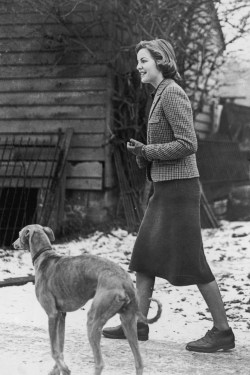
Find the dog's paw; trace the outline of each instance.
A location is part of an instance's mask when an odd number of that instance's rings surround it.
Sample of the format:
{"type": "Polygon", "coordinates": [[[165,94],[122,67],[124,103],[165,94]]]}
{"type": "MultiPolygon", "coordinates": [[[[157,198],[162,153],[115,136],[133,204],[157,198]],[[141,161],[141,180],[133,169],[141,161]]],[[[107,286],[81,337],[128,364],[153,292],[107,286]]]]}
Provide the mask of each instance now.
{"type": "Polygon", "coordinates": [[[55,364],[54,368],[50,371],[48,375],[70,375],[71,373],[71,372],[68,367],[64,364],[64,368],[60,370],[57,364],[55,364]]]}
{"type": "Polygon", "coordinates": [[[53,369],[50,371],[48,375],[60,375],[60,371],[58,367],[57,366],[56,364],[53,369]]]}

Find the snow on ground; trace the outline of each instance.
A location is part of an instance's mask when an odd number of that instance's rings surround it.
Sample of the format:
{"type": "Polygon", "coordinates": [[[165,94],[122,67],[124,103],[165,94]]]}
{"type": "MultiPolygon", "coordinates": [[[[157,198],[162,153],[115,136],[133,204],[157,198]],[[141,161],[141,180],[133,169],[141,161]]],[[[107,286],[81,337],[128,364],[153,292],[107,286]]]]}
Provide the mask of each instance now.
{"type": "MultiPolygon", "coordinates": [[[[244,359],[250,342],[250,222],[229,222],[223,221],[219,229],[202,229],[205,253],[218,282],[231,326],[235,332],[239,355],[243,355],[244,359]]],[[[157,278],[154,295],[163,305],[163,313],[161,319],[150,327],[150,339],[149,344],[143,344],[146,351],[147,345],[153,345],[151,340],[164,343],[174,343],[184,349],[186,342],[199,338],[212,326],[211,318],[206,306],[196,286],[174,287],[164,280],[157,278]]],[[[6,331],[5,339],[0,347],[6,359],[6,374],[9,375],[10,361],[9,352],[5,353],[3,348],[8,346],[8,338],[14,326],[18,327],[22,326],[28,336],[30,328],[37,333],[38,340],[35,345],[43,345],[44,339],[47,335],[47,317],[35,298],[34,285],[30,283],[23,286],[4,288],[0,289],[1,306],[0,313],[0,320],[2,328],[6,331]]],[[[84,253],[99,255],[110,259],[127,269],[133,246],[136,236],[121,229],[116,229],[108,233],[96,232],[91,236],[67,243],[52,245],[59,253],[73,255],[84,253]]],[[[4,251],[0,249],[0,281],[8,278],[33,274],[33,268],[29,252],[12,250],[4,251]]],[[[86,314],[80,310],[68,315],[66,324],[71,335],[79,335],[79,327],[86,323],[86,314]]],[[[106,324],[109,326],[119,324],[119,317],[115,316],[106,324]]],[[[104,349],[115,345],[112,340],[104,340],[104,349]]],[[[154,315],[156,307],[152,304],[149,315],[154,315]]],[[[29,368],[20,360],[23,370],[29,368]]],[[[37,365],[38,358],[33,358],[34,366],[37,365]]],[[[228,363],[228,371],[222,373],[229,374],[231,365],[228,363]]],[[[71,339],[70,344],[75,346],[75,340],[71,339]]],[[[83,309],[88,310],[90,302],[83,309]]],[[[131,276],[135,281],[135,275],[131,272],[131,276]]],[[[9,348],[13,346],[13,342],[9,342],[9,348]]],[[[89,353],[85,361],[89,361],[90,351],[89,353]]],[[[49,359],[49,354],[46,349],[46,355],[49,359]]],[[[247,374],[244,370],[238,373],[247,374]]],[[[203,374],[211,373],[209,370],[203,374]]],[[[239,360],[243,361],[241,356],[239,360]]],[[[46,340],[46,348],[48,344],[46,340]]]]}
{"type": "MultiPolygon", "coordinates": [[[[250,251],[250,222],[230,222],[222,221],[220,229],[203,229],[202,232],[205,252],[209,263],[218,281],[231,325],[239,328],[245,332],[250,332],[250,251]]],[[[174,287],[164,280],[157,278],[154,296],[160,299],[163,303],[163,308],[170,325],[166,331],[167,336],[171,333],[175,339],[183,339],[183,331],[187,331],[185,325],[191,324],[193,331],[193,325],[198,320],[207,320],[208,329],[211,325],[210,316],[196,286],[180,287],[174,287]]],[[[116,229],[109,233],[96,232],[91,236],[67,243],[57,244],[53,246],[59,253],[72,255],[87,253],[98,255],[108,258],[118,263],[127,270],[131,253],[136,236],[128,233],[122,229],[116,229]]],[[[0,249],[0,280],[7,278],[33,274],[33,268],[29,252],[12,250],[4,251],[0,249]]],[[[159,331],[161,325],[159,321],[158,327],[159,331]]],[[[134,274],[130,275],[134,280],[134,274]]],[[[152,304],[152,315],[154,309],[152,304]]],[[[162,324],[165,319],[161,319],[162,324]]]]}

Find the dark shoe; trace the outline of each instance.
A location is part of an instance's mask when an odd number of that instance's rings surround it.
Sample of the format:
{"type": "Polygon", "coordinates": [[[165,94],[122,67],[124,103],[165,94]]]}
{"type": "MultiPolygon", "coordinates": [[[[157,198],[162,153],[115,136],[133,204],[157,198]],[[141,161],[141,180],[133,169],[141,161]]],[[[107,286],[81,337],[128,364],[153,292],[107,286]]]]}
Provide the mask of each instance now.
{"type": "Polygon", "coordinates": [[[231,328],[222,331],[217,329],[216,327],[213,327],[212,330],[209,330],[204,337],[198,340],[191,342],[187,344],[186,349],[190,351],[210,353],[215,352],[219,350],[227,350],[231,349],[235,347],[235,337],[231,328]]]}
{"type": "MultiPolygon", "coordinates": [[[[115,339],[126,339],[123,329],[121,325],[118,326],[109,328],[104,328],[102,332],[104,337],[106,338],[115,339]]],[[[138,323],[137,326],[137,332],[138,340],[141,341],[147,341],[148,339],[149,329],[148,325],[147,325],[143,323],[138,323]]]]}

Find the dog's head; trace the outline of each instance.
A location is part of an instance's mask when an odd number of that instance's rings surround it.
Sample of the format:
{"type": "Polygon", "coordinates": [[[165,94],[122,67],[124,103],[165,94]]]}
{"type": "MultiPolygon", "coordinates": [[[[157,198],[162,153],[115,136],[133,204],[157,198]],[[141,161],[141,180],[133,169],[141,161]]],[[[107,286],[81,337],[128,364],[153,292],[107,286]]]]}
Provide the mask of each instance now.
{"type": "Polygon", "coordinates": [[[31,224],[33,225],[28,225],[23,228],[19,233],[19,237],[13,244],[14,249],[19,249],[30,250],[31,247],[30,242],[31,238],[35,232],[42,232],[43,236],[45,234],[49,241],[54,241],[55,239],[54,234],[51,228],[42,226],[38,224],[31,224]]]}

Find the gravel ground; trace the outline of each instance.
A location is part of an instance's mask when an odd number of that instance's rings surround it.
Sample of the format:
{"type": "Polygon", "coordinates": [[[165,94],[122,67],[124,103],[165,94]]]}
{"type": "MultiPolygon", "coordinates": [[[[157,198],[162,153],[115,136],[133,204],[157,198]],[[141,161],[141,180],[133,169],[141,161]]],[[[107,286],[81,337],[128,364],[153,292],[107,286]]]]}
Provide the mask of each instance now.
{"type": "MultiPolygon", "coordinates": [[[[158,278],[153,295],[163,303],[163,313],[161,319],[150,327],[150,341],[139,343],[145,366],[145,375],[165,374],[169,375],[180,374],[184,375],[189,374],[210,375],[216,373],[221,374],[236,374],[249,375],[250,351],[249,352],[250,341],[250,222],[237,222],[233,223],[223,222],[221,229],[203,230],[204,245],[208,260],[220,286],[228,316],[236,337],[236,349],[226,352],[219,352],[212,354],[193,353],[185,350],[185,343],[202,336],[211,326],[212,322],[204,302],[195,286],[177,288],[158,278]]],[[[1,375],[46,375],[53,366],[50,351],[47,328],[47,317],[35,297],[34,284],[30,283],[26,285],[0,288],[1,305],[0,310],[0,351],[1,375]]],[[[128,264],[135,237],[122,230],[115,230],[108,234],[98,232],[84,239],[54,246],[60,253],[77,254],[83,252],[88,252],[109,258],[120,264],[126,269],[128,264]]],[[[66,326],[65,360],[74,375],[93,374],[93,359],[86,332],[86,311],[90,307],[90,302],[82,309],[67,315],[66,326]]],[[[105,364],[103,374],[118,375],[128,375],[135,374],[133,358],[127,340],[111,340],[102,338],[102,348],[105,364]]],[[[29,253],[23,252],[0,251],[0,280],[7,278],[32,274],[33,270],[29,253]]],[[[108,322],[109,327],[120,322],[117,316],[108,322]]],[[[154,315],[154,305],[149,313],[154,315]]]]}

